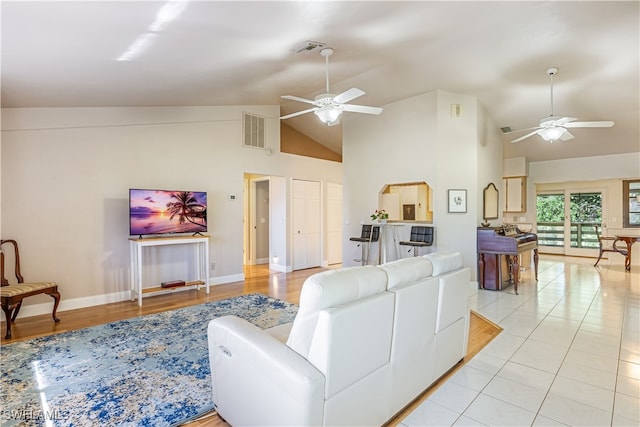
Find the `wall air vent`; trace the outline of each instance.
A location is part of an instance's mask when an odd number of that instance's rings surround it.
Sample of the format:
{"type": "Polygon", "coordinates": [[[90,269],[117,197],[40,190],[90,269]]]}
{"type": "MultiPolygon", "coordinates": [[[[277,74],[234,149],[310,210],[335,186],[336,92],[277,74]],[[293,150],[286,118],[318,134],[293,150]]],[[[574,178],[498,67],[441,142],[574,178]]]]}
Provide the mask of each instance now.
{"type": "Polygon", "coordinates": [[[501,127],[501,131],[504,133],[508,133],[512,131],[510,127],[508,126],[504,127],[501,127]]]}
{"type": "Polygon", "coordinates": [[[297,45],[290,49],[290,51],[299,54],[306,54],[319,51],[325,48],[327,45],[326,43],[307,40],[302,43],[297,45]]]}
{"type": "Polygon", "coordinates": [[[243,112],[243,145],[247,147],[265,149],[265,118],[243,112]]]}

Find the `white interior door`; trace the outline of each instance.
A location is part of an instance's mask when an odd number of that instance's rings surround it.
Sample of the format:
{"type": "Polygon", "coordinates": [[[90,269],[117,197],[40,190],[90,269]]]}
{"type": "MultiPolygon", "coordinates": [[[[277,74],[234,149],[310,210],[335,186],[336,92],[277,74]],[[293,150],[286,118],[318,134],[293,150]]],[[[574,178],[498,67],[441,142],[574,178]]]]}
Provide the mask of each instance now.
{"type": "Polygon", "coordinates": [[[342,263],[342,224],[343,188],[341,184],[331,183],[327,183],[327,261],[328,265],[342,263]]]}
{"type": "Polygon", "coordinates": [[[296,270],[320,266],[321,262],[321,193],[320,182],[312,181],[298,180],[294,179],[292,182],[292,198],[293,270],[296,270]]]}

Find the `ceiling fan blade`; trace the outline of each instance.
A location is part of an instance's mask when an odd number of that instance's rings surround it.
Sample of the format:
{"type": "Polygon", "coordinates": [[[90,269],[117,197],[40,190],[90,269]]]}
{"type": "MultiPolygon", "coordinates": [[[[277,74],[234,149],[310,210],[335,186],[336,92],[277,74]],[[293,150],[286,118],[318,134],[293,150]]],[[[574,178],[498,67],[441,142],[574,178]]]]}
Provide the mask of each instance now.
{"type": "Polygon", "coordinates": [[[282,120],[294,117],[305,114],[311,112],[312,112],[318,109],[318,107],[314,107],[309,109],[300,111],[283,116],[280,117],[281,121],[282,120]]]}
{"type": "Polygon", "coordinates": [[[352,88],[340,94],[336,95],[333,99],[334,102],[339,103],[344,103],[352,100],[365,94],[365,92],[357,88],[352,88]]]}
{"type": "Polygon", "coordinates": [[[574,137],[569,131],[565,129],[565,130],[561,136],[560,139],[564,141],[568,141],[569,140],[574,139],[574,137]]]}
{"type": "Polygon", "coordinates": [[[577,118],[567,117],[563,117],[553,122],[555,126],[563,126],[568,123],[577,120],[577,118]]]}
{"type": "Polygon", "coordinates": [[[567,128],[590,127],[611,127],[615,124],[614,123],[613,121],[591,121],[589,122],[577,122],[567,123],[563,126],[567,128]]]}
{"type": "Polygon", "coordinates": [[[536,134],[541,130],[539,129],[536,130],[518,138],[509,142],[513,143],[516,143],[528,138],[536,134]]]}
{"type": "Polygon", "coordinates": [[[318,105],[316,103],[316,101],[303,98],[295,96],[287,95],[283,95],[285,96],[281,96],[281,98],[289,100],[297,101],[306,103],[314,105],[318,105]]]}
{"type": "Polygon", "coordinates": [[[376,107],[356,105],[349,104],[345,104],[341,106],[343,107],[344,111],[379,115],[383,111],[383,107],[376,107]]]}
{"type": "Polygon", "coordinates": [[[521,132],[530,130],[539,129],[540,129],[540,126],[534,126],[536,127],[525,128],[521,129],[513,130],[506,132],[504,132],[505,135],[508,134],[521,132]]]}

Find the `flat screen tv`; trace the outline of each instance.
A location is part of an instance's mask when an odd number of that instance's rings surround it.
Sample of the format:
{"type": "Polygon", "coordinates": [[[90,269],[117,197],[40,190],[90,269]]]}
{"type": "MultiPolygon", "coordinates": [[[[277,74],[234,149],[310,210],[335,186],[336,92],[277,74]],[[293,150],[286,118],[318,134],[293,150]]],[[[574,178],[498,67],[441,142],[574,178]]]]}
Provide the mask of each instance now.
{"type": "Polygon", "coordinates": [[[195,191],[180,191],[137,189],[129,189],[129,196],[130,235],[159,235],[181,233],[188,233],[197,234],[207,231],[207,193],[195,191]]]}

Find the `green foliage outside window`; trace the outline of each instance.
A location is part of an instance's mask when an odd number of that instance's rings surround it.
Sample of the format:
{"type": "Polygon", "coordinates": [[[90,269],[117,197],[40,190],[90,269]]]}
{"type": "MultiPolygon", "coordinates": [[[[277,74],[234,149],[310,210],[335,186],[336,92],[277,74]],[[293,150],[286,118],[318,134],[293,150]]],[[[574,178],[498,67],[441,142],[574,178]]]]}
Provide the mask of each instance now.
{"type": "Polygon", "coordinates": [[[564,196],[560,194],[549,194],[547,195],[537,195],[537,214],[536,219],[538,223],[545,222],[564,222],[564,196]]]}
{"type": "Polygon", "coordinates": [[[602,222],[601,193],[575,193],[571,195],[570,214],[572,223],[595,224],[599,224],[602,222]]]}
{"type": "MultiPolygon", "coordinates": [[[[601,193],[572,193],[570,199],[570,218],[572,223],[579,223],[600,224],[602,220],[601,193]]],[[[560,194],[537,195],[537,213],[536,218],[537,222],[564,222],[564,195],[560,194]]]]}

